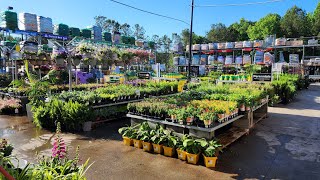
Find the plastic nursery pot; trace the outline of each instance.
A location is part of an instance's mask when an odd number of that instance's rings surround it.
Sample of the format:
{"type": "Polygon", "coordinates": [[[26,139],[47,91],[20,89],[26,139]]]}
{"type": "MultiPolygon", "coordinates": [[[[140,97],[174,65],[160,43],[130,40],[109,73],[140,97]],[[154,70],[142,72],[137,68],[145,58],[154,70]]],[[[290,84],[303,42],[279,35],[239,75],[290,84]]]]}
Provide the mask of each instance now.
{"type": "Polygon", "coordinates": [[[152,143],[153,147],[153,150],[155,153],[162,154],[163,150],[163,145],[153,144],[152,143]]]}
{"type": "Polygon", "coordinates": [[[198,163],[200,154],[195,154],[187,153],[187,162],[191,164],[195,164],[196,165],[198,163]]]}
{"type": "Polygon", "coordinates": [[[133,139],[133,143],[134,147],[141,149],[142,147],[142,141],[140,140],[133,139]]]}
{"type": "Polygon", "coordinates": [[[244,104],[241,104],[240,107],[240,111],[245,111],[245,109],[246,109],[244,104]]]}
{"type": "Polygon", "coordinates": [[[250,106],[246,106],[246,111],[250,111],[251,110],[250,106]]]}
{"type": "Polygon", "coordinates": [[[216,165],[217,157],[207,157],[204,155],[203,154],[205,166],[208,168],[214,168],[216,165]]]}
{"type": "Polygon", "coordinates": [[[187,157],[187,152],[182,150],[177,149],[178,159],[185,161],[186,161],[187,157]]]}
{"type": "Polygon", "coordinates": [[[194,118],[193,117],[189,117],[186,119],[187,125],[192,125],[194,118]]]}
{"type": "Polygon", "coordinates": [[[173,156],[175,151],[174,152],[174,148],[163,146],[164,156],[172,157],[173,156]]]}
{"type": "Polygon", "coordinates": [[[225,114],[218,114],[218,118],[221,119],[225,118],[225,114]]]}
{"type": "Polygon", "coordinates": [[[210,120],[205,120],[203,121],[205,126],[208,127],[212,124],[212,121],[210,120]]]}
{"type": "Polygon", "coordinates": [[[142,144],[143,146],[143,150],[147,152],[151,152],[152,146],[152,144],[148,142],[144,142],[143,140],[142,144]]]}
{"type": "Polygon", "coordinates": [[[131,146],[133,145],[133,143],[132,139],[131,139],[127,137],[123,137],[123,139],[124,145],[131,146]]]}

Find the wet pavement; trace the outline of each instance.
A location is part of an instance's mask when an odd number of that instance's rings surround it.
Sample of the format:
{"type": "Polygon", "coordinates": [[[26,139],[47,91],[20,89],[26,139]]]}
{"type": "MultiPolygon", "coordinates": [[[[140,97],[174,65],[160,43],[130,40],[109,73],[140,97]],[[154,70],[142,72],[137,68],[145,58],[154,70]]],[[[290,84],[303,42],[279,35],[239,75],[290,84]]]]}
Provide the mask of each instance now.
{"type": "MultiPolygon", "coordinates": [[[[90,161],[94,163],[87,173],[88,179],[98,180],[103,179],[196,179],[300,179],[307,180],[320,179],[320,84],[310,86],[309,90],[302,90],[292,103],[272,108],[269,108],[269,117],[259,122],[249,135],[243,137],[231,145],[220,155],[216,168],[212,169],[205,168],[203,165],[191,165],[174,158],[170,158],[160,155],[150,154],[134,148],[122,145],[121,136],[117,133],[117,129],[129,123],[129,120],[124,119],[107,123],[91,132],[80,134],[63,134],[63,137],[73,153],[77,145],[80,145],[80,154],[83,161],[90,157],[90,161]]],[[[53,133],[45,130],[37,130],[25,117],[7,116],[0,116],[0,137],[7,138],[15,147],[14,153],[19,157],[35,163],[35,153],[38,152],[43,154],[50,155],[53,133]]]]}

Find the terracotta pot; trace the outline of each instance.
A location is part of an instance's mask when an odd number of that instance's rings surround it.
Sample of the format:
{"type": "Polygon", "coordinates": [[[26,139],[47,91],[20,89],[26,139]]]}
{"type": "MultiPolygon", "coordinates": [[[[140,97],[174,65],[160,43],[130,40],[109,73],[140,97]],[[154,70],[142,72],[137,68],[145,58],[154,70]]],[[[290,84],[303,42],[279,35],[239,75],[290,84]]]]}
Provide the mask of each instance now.
{"type": "Polygon", "coordinates": [[[242,104],[240,106],[240,111],[245,111],[245,106],[246,105],[242,104]]]}
{"type": "Polygon", "coordinates": [[[174,121],[176,120],[176,115],[171,115],[171,120],[174,121]]]}
{"type": "Polygon", "coordinates": [[[221,119],[225,118],[225,114],[218,114],[218,118],[221,119]]]}
{"type": "Polygon", "coordinates": [[[193,123],[194,118],[192,117],[188,117],[186,120],[187,124],[190,125],[193,123]]]}
{"type": "Polygon", "coordinates": [[[204,120],[204,123],[206,127],[208,127],[212,124],[212,120],[204,120]]]}

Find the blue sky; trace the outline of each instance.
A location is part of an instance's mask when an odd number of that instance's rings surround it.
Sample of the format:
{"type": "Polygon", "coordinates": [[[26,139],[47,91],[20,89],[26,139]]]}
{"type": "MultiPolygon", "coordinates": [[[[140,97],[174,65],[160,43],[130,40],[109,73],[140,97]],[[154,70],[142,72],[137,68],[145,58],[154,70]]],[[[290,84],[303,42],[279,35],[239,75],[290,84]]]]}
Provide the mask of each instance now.
{"type": "MultiPolygon", "coordinates": [[[[73,27],[85,28],[87,26],[94,24],[94,16],[101,15],[114,19],[122,23],[126,22],[131,25],[138,23],[144,27],[149,36],[154,34],[163,35],[165,34],[170,35],[174,32],[180,33],[182,29],[189,27],[183,23],[158,17],[131,9],[107,0],[93,0],[89,1],[81,0],[56,0],[52,1],[30,0],[0,0],[0,10],[4,10],[9,6],[13,6],[15,12],[28,12],[52,18],[54,23],[63,23],[73,27]]],[[[290,7],[296,5],[302,8],[308,12],[313,12],[320,0],[283,0],[285,1],[269,4],[234,7],[196,8],[194,12],[194,32],[203,36],[210,28],[211,24],[221,22],[229,25],[242,17],[254,21],[259,19],[269,13],[277,13],[283,16],[290,7]]],[[[143,9],[184,20],[190,22],[190,4],[191,0],[117,0],[119,1],[143,9]]],[[[268,1],[266,0],[224,0],[223,2],[216,0],[195,0],[195,5],[216,4],[240,3],[268,1]]]]}

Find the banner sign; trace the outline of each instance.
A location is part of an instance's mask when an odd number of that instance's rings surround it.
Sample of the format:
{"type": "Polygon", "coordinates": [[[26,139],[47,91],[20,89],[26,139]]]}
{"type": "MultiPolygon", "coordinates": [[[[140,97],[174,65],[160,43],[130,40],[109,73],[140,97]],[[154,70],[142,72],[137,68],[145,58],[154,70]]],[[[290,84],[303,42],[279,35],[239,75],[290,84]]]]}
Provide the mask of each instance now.
{"type": "Polygon", "coordinates": [[[68,37],[64,36],[55,35],[51,34],[42,34],[42,37],[50,39],[64,40],[68,40],[68,37]]]}
{"type": "Polygon", "coordinates": [[[255,73],[257,74],[253,74],[252,77],[252,81],[262,81],[271,82],[272,80],[272,74],[270,73],[255,73]]]}

